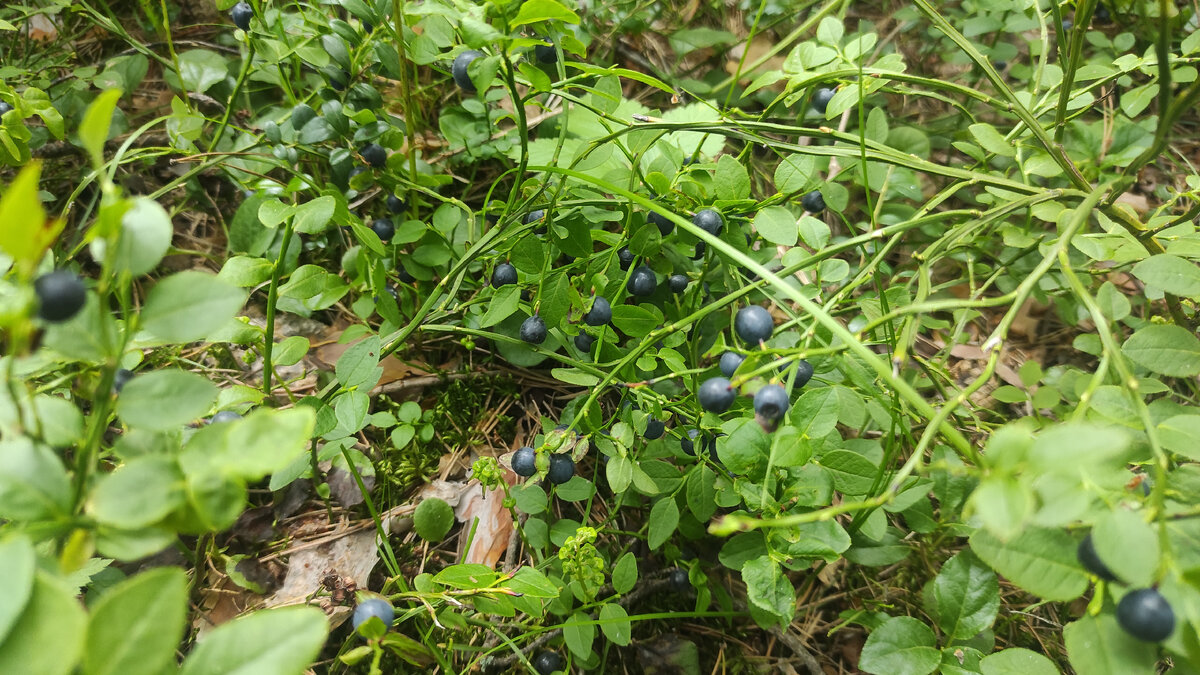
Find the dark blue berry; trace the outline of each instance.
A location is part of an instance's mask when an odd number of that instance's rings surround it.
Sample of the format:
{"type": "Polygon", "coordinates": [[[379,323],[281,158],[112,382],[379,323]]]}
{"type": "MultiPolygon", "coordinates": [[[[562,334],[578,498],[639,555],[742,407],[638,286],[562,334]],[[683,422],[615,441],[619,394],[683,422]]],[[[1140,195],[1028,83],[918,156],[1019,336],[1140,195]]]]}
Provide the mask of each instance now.
{"type": "Polygon", "coordinates": [[[43,320],[52,323],[64,322],[75,316],[82,308],[86,301],[86,289],[83,282],[78,275],[66,270],[57,270],[42,275],[34,281],[34,288],[38,303],[37,316],[43,320]]]}
{"type": "Polygon", "coordinates": [[[574,337],[574,341],[575,347],[582,352],[589,353],[595,340],[596,339],[586,333],[580,333],[574,337]]]}
{"type": "Polygon", "coordinates": [[[1137,639],[1147,642],[1160,642],[1168,638],[1174,630],[1176,621],[1172,607],[1157,589],[1145,588],[1131,591],[1124,596],[1118,604],[1116,613],[1118,622],[1125,631],[1137,639]]]}
{"type": "Polygon", "coordinates": [[[511,459],[511,466],[514,473],[522,477],[528,477],[533,476],[536,472],[536,451],[531,447],[526,446],[518,449],[513,455],[511,459]]]}
{"type": "Polygon", "coordinates": [[[386,166],[387,158],[387,150],[377,143],[369,143],[362,147],[359,154],[366,163],[372,167],[380,170],[386,166]]]}
{"type": "Polygon", "coordinates": [[[657,285],[657,280],[652,269],[643,265],[634,269],[627,284],[627,289],[632,295],[642,297],[647,297],[651,295],[655,292],[657,285]]]}
{"type": "Polygon", "coordinates": [[[494,270],[491,279],[491,285],[495,288],[499,288],[505,285],[516,284],[518,280],[517,271],[515,267],[511,263],[505,262],[497,265],[494,270]]]}
{"type": "Polygon", "coordinates": [[[552,484],[559,485],[567,482],[574,476],[575,468],[574,462],[568,454],[564,453],[551,454],[549,458],[549,466],[546,477],[552,484]]]}
{"type": "Polygon", "coordinates": [[[754,396],[754,412],[765,421],[772,424],[782,418],[789,405],[789,400],[786,390],[778,384],[768,384],[757,391],[754,396]]]}
{"type": "Polygon", "coordinates": [[[389,212],[396,214],[403,212],[406,206],[404,200],[393,194],[389,194],[386,200],[386,206],[389,212]]]}
{"type": "Polygon", "coordinates": [[[665,236],[669,234],[674,230],[675,226],[674,222],[670,219],[656,212],[650,212],[647,217],[647,222],[656,226],[659,230],[661,235],[665,236]]]}
{"type": "Polygon", "coordinates": [[[718,236],[724,224],[723,216],[714,209],[706,208],[696,213],[693,218],[693,223],[713,236],[718,236]]]}
{"type": "Polygon", "coordinates": [[[832,88],[819,88],[814,94],[812,100],[812,106],[818,113],[825,114],[829,103],[837,92],[832,88]]]}
{"type": "Polygon", "coordinates": [[[112,386],[115,393],[119,393],[123,388],[134,376],[134,372],[128,369],[121,368],[123,369],[118,369],[114,375],[113,384],[112,386]]]}
{"type": "Polygon", "coordinates": [[[540,344],[544,342],[548,334],[544,320],[539,315],[533,315],[525,320],[522,324],[519,330],[520,339],[528,343],[535,344],[540,344]]]}
{"type": "Polygon", "coordinates": [[[465,50],[458,55],[454,60],[450,71],[455,82],[460,88],[469,93],[476,93],[476,88],[468,73],[468,66],[475,60],[484,56],[482,53],[476,50],[465,50]]]}
{"type": "Polygon", "coordinates": [[[1100,558],[1095,549],[1091,533],[1089,532],[1079,544],[1077,548],[1077,559],[1084,568],[1101,579],[1108,581],[1114,581],[1118,578],[1115,575],[1100,558]]]}
{"type": "Polygon", "coordinates": [[[393,607],[387,600],[377,597],[373,597],[361,601],[355,609],[352,618],[352,625],[355,630],[372,617],[379,618],[385,625],[390,627],[395,618],[395,611],[393,607]]]}
{"type": "Polygon", "coordinates": [[[608,324],[612,318],[612,310],[611,305],[607,299],[601,296],[595,296],[591,309],[584,315],[583,319],[586,324],[590,326],[597,327],[608,324]]]}
{"type": "Polygon", "coordinates": [[[531,662],[538,675],[550,675],[557,671],[563,670],[565,663],[560,655],[551,651],[541,651],[532,658],[531,662]]]}
{"type": "Polygon", "coordinates": [[[395,228],[393,222],[389,219],[384,218],[374,220],[371,225],[371,229],[379,238],[383,242],[387,242],[395,235],[395,228]]]}
{"type": "Polygon", "coordinates": [[[744,355],[731,351],[726,351],[721,356],[719,362],[719,367],[721,371],[727,378],[732,376],[737,369],[746,358],[744,355]]]}
{"type": "Polygon", "coordinates": [[[756,305],[750,305],[739,310],[735,316],[734,327],[739,337],[745,342],[751,345],[757,345],[762,341],[769,339],[773,331],[774,322],[769,312],[763,307],[756,305]]]}
{"type": "Polygon", "coordinates": [[[665,432],[665,422],[652,418],[647,421],[647,424],[644,436],[647,440],[655,440],[662,437],[665,432]]]}
{"type": "Polygon", "coordinates": [[[236,421],[243,418],[241,415],[233,411],[227,410],[216,412],[209,421],[209,424],[216,424],[236,421]]]}
{"type": "Polygon", "coordinates": [[[673,274],[668,279],[668,285],[672,292],[678,294],[684,292],[688,286],[690,282],[689,278],[685,275],[681,274],[673,274]]]}
{"type": "Polygon", "coordinates": [[[230,16],[235,25],[243,31],[248,31],[254,14],[252,7],[247,2],[243,1],[238,3],[230,10],[230,16]]]}
{"type": "Polygon", "coordinates": [[[822,193],[818,189],[807,193],[802,197],[801,204],[805,211],[814,214],[818,214],[824,211],[826,207],[822,193]]]}
{"type": "Polygon", "coordinates": [[[705,410],[716,413],[722,413],[730,408],[736,397],[736,392],[729,379],[722,377],[713,377],[702,383],[697,393],[697,398],[700,404],[705,410]]]}
{"type": "Polygon", "coordinates": [[[620,268],[623,271],[628,270],[635,260],[635,256],[628,247],[623,247],[618,250],[617,255],[620,268]]]}

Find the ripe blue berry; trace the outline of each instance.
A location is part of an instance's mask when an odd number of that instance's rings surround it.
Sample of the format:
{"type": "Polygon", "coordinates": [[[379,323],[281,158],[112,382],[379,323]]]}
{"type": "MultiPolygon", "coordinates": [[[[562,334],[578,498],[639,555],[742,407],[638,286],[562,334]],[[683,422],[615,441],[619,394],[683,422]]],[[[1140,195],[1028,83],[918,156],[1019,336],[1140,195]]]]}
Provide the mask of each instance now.
{"type": "Polygon", "coordinates": [[[557,454],[551,454],[549,460],[549,466],[546,477],[552,483],[556,485],[563,484],[570,480],[574,475],[575,467],[574,462],[568,454],[562,453],[557,454]]]}
{"type": "Polygon", "coordinates": [[[1108,581],[1114,581],[1118,578],[1115,575],[1100,558],[1095,549],[1091,533],[1089,532],[1079,544],[1077,548],[1077,559],[1084,568],[1101,579],[1108,581]]]}
{"type": "Polygon", "coordinates": [[[768,423],[772,424],[782,418],[789,405],[789,400],[786,390],[778,384],[768,384],[757,391],[754,396],[754,405],[755,413],[768,423]]]}
{"type": "Polygon", "coordinates": [[[737,369],[745,359],[745,356],[736,352],[726,351],[721,356],[719,362],[719,367],[721,371],[727,378],[732,376],[737,369]]]}
{"type": "Polygon", "coordinates": [[[595,327],[606,325],[612,320],[612,310],[610,302],[605,298],[601,296],[596,296],[593,302],[591,309],[584,315],[583,320],[587,325],[595,327]]]}
{"type": "Polygon", "coordinates": [[[216,424],[235,421],[243,418],[241,415],[233,411],[227,410],[216,412],[209,421],[209,424],[216,424]]]}
{"type": "Polygon", "coordinates": [[[766,309],[757,305],[750,305],[739,310],[735,316],[734,327],[739,337],[748,344],[755,345],[770,338],[774,325],[773,319],[766,309]]]}
{"type": "Polygon", "coordinates": [[[476,50],[467,50],[460,53],[454,60],[450,71],[455,82],[460,88],[469,93],[476,93],[476,88],[468,73],[468,66],[475,60],[484,56],[482,53],[476,50]]]}
{"type": "Polygon", "coordinates": [[[586,333],[581,333],[575,336],[574,341],[576,348],[585,353],[590,353],[592,346],[596,339],[586,333]]]}
{"type": "Polygon", "coordinates": [[[812,100],[812,107],[819,113],[823,114],[827,111],[828,105],[835,93],[835,89],[829,88],[819,88],[814,94],[812,100]]]}
{"type": "Polygon", "coordinates": [[[652,418],[650,418],[647,422],[646,430],[643,436],[648,440],[655,440],[662,437],[665,432],[665,422],[652,418]]]}
{"type": "Polygon", "coordinates": [[[628,247],[623,247],[618,250],[617,256],[620,268],[623,271],[628,270],[635,260],[635,256],[628,247]]]}
{"type": "Polygon", "coordinates": [[[705,208],[696,213],[693,218],[693,223],[713,236],[718,236],[723,226],[724,222],[722,215],[714,209],[709,208],[705,208]]]}
{"type": "Polygon", "coordinates": [[[822,193],[817,190],[806,193],[801,200],[801,204],[805,211],[814,214],[818,214],[824,211],[826,206],[822,193]]]}
{"type": "Polygon", "coordinates": [[[513,455],[511,459],[511,465],[513,472],[519,476],[526,477],[533,476],[536,472],[536,451],[531,447],[526,446],[518,449],[513,455]]]}
{"type": "Polygon", "coordinates": [[[387,150],[377,143],[369,143],[362,147],[359,154],[366,163],[372,167],[380,170],[386,166],[387,158],[387,150]]]}
{"type": "Polygon", "coordinates": [[[691,590],[691,587],[687,570],[680,568],[673,568],[670,572],[668,578],[668,582],[673,591],[679,593],[683,593],[691,590]]]}
{"type": "Polygon", "coordinates": [[[1157,589],[1145,588],[1131,591],[1123,596],[1117,607],[1117,619],[1120,626],[1133,637],[1146,642],[1161,642],[1171,635],[1175,627],[1175,615],[1169,603],[1157,589]]]}
{"type": "Polygon", "coordinates": [[[716,413],[722,413],[729,409],[736,397],[736,392],[729,379],[722,377],[713,377],[702,383],[697,393],[697,398],[700,404],[705,410],[716,413]]]}
{"type": "Polygon", "coordinates": [[[657,285],[657,280],[652,269],[644,265],[634,269],[627,284],[627,289],[632,295],[642,297],[647,297],[651,295],[655,292],[657,285]]]}
{"type": "Polygon", "coordinates": [[[114,393],[119,393],[128,382],[135,376],[132,370],[122,368],[116,371],[112,385],[114,393]]]}
{"type": "Polygon", "coordinates": [[[379,238],[383,242],[387,242],[395,235],[395,228],[393,223],[390,219],[383,218],[372,221],[371,229],[379,238]]]}
{"type": "Polygon", "coordinates": [[[389,212],[395,214],[403,212],[405,208],[405,201],[393,194],[389,194],[386,200],[386,206],[389,212]]]}
{"type": "Polygon", "coordinates": [[[798,389],[806,385],[811,379],[814,373],[813,367],[807,360],[800,360],[797,364],[797,370],[793,387],[798,389]]]}
{"type": "Polygon", "coordinates": [[[491,280],[491,285],[495,288],[499,288],[505,285],[516,284],[518,280],[516,268],[511,263],[505,262],[497,265],[494,270],[491,280]]]}
{"type": "Polygon", "coordinates": [[[75,316],[82,308],[86,301],[86,289],[81,279],[74,273],[64,270],[58,270],[41,275],[34,282],[34,288],[38,303],[37,316],[45,321],[52,323],[64,322],[75,316]]]}
{"type": "Polygon", "coordinates": [[[385,599],[378,597],[373,597],[361,601],[355,609],[352,618],[352,625],[355,630],[372,617],[379,618],[386,626],[390,627],[395,618],[395,612],[393,606],[385,599]]]}
{"type": "Polygon", "coordinates": [[[548,333],[544,320],[539,315],[533,315],[525,320],[522,324],[519,330],[520,339],[528,343],[535,344],[540,344],[545,341],[548,333]]]}
{"type": "Polygon", "coordinates": [[[249,31],[250,22],[254,14],[252,7],[247,2],[243,1],[238,3],[230,10],[230,16],[235,25],[243,31],[249,31]]]}
{"type": "Polygon", "coordinates": [[[557,62],[558,58],[558,53],[553,45],[544,45],[540,44],[535,46],[534,50],[536,59],[539,63],[546,64],[552,64],[557,62]]]}
{"type": "Polygon", "coordinates": [[[673,274],[668,279],[668,285],[671,291],[676,294],[683,293],[689,285],[690,281],[686,275],[680,274],[673,274]]]}
{"type": "Polygon", "coordinates": [[[666,236],[674,230],[675,226],[674,222],[670,219],[656,212],[650,212],[647,217],[647,222],[656,226],[659,230],[662,236],[666,236]]]}
{"type": "Polygon", "coordinates": [[[542,651],[535,655],[531,661],[532,665],[539,675],[552,675],[554,672],[562,670],[565,666],[564,661],[560,655],[554,652],[548,651],[542,651]]]}

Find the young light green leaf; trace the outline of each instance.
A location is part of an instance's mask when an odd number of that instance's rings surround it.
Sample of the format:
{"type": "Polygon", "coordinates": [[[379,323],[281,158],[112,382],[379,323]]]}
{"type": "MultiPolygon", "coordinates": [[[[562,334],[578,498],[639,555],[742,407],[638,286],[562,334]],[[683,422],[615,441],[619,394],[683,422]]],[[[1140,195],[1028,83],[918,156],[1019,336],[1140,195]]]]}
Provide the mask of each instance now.
{"type": "Polygon", "coordinates": [[[1176,325],[1155,325],[1151,324],[1137,331],[1126,340],[1122,347],[1124,354],[1138,364],[1156,373],[1174,377],[1190,377],[1200,374],[1200,339],[1186,329],[1176,325]]]}
{"type": "Polygon", "coordinates": [[[633,589],[636,584],[638,577],[638,568],[636,556],[631,552],[626,552],[617,562],[612,571],[612,583],[615,591],[622,594],[626,593],[633,589]]]}
{"type": "Polygon", "coordinates": [[[235,316],[247,299],[247,293],[211,274],[192,270],[188,270],[173,275],[159,282],[150,292],[141,313],[141,327],[147,332],[170,343],[184,343],[200,340],[224,325],[235,316]]]}
{"type": "Polygon", "coordinates": [[[605,636],[613,643],[622,646],[630,645],[631,638],[631,625],[626,611],[621,605],[611,602],[601,606],[599,613],[600,627],[605,636]]]}
{"type": "Polygon", "coordinates": [[[978,143],[986,150],[991,153],[1006,157],[1015,157],[1015,149],[1014,144],[1008,141],[992,125],[985,123],[977,123],[969,126],[968,130],[978,143]]]}
{"type": "Polygon", "coordinates": [[[966,640],[991,627],[998,613],[1000,600],[998,580],[994,572],[975,557],[968,549],[956,555],[945,563],[932,584],[938,623],[946,635],[952,638],[966,640]]]}
{"type": "Polygon", "coordinates": [[[259,610],[219,626],[210,632],[196,647],[184,662],[180,675],[257,675],[263,673],[278,675],[300,675],[305,672],[322,647],[328,635],[328,621],[321,610],[311,607],[287,607],[277,609],[259,610]]]}
{"type": "Polygon", "coordinates": [[[981,671],[982,675],[1060,675],[1058,668],[1045,656],[1027,649],[1017,647],[1013,647],[986,656],[980,662],[981,671]]]}
{"type": "Polygon", "coordinates": [[[1021,588],[1047,600],[1062,601],[1072,600],[1082,594],[1088,586],[1087,576],[1077,563],[1075,554],[1076,546],[1075,540],[1063,530],[1042,528],[1028,528],[1009,541],[1002,541],[985,530],[979,530],[970,537],[971,550],[996,571],[1021,588]]]}
{"type": "Polygon", "coordinates": [[[1138,640],[1121,629],[1113,615],[1105,613],[1098,616],[1085,615],[1064,628],[1063,635],[1069,661],[1077,673],[1092,675],[1150,675],[1154,673],[1157,659],[1157,645],[1138,640]]]}
{"type": "Polygon", "coordinates": [[[759,211],[754,218],[753,225],[760,236],[772,243],[787,246],[794,246],[798,240],[799,231],[796,218],[786,208],[778,206],[769,206],[759,211]]]}
{"type": "Polygon", "coordinates": [[[780,565],[767,554],[746,561],[741,568],[742,577],[747,587],[747,596],[751,603],[777,619],[779,625],[785,625],[791,621],[795,612],[795,592],[791,582],[784,573],[780,565]]]}
{"type": "Polygon", "coordinates": [[[556,0],[525,0],[518,11],[517,16],[509,23],[513,27],[549,20],[556,20],[571,24],[578,24],[580,20],[579,16],[573,11],[556,0]]]}
{"type": "Polygon", "coordinates": [[[157,675],[173,662],[175,651],[184,632],[188,608],[188,585],[186,575],[178,568],[165,567],[143,572],[124,581],[107,591],[94,606],[88,628],[82,668],[84,675],[157,675]]]}
{"type": "Polygon", "coordinates": [[[196,373],[173,369],[143,373],[132,379],[123,389],[116,406],[118,416],[129,426],[162,431],[172,430],[195,420],[208,411],[217,395],[217,386],[196,373]]]}
{"type": "Polygon", "coordinates": [[[183,477],[174,459],[155,455],[148,455],[135,458],[102,478],[93,490],[89,498],[88,511],[99,523],[123,529],[136,529],[150,525],[162,519],[184,502],[183,477]]]}
{"type": "Polygon", "coordinates": [[[1155,579],[1160,562],[1160,546],[1157,531],[1138,513],[1118,508],[1101,515],[1093,525],[1092,534],[1093,543],[1100,558],[1119,579],[1134,586],[1150,586],[1155,579]]]}
{"type": "Polygon", "coordinates": [[[920,620],[910,617],[903,616],[890,618],[870,633],[862,651],[859,668],[873,675],[926,675],[935,671],[941,660],[941,653],[935,648],[936,641],[932,629],[920,620]]]}
{"type": "Polygon", "coordinates": [[[15,535],[0,542],[0,569],[4,570],[4,574],[0,575],[0,598],[4,598],[4,602],[0,604],[0,644],[4,643],[6,637],[13,628],[32,595],[35,575],[35,552],[31,542],[25,535],[15,535]]]}
{"type": "Polygon", "coordinates": [[[98,169],[104,164],[103,155],[104,145],[108,138],[111,122],[116,105],[122,94],[119,89],[109,89],[97,96],[87,108],[78,129],[78,133],[81,144],[88,153],[94,168],[98,169]]]}
{"type": "Polygon", "coordinates": [[[672,495],[658,500],[652,508],[650,513],[647,543],[651,549],[656,549],[674,534],[679,521],[679,510],[672,495]]]}
{"type": "Polygon", "coordinates": [[[27,675],[67,675],[74,672],[82,651],[87,618],[85,611],[72,592],[66,589],[54,578],[43,572],[37,572],[33,582],[31,595],[15,625],[0,645],[0,672],[27,675]]]}
{"type": "Polygon", "coordinates": [[[587,659],[591,653],[596,631],[596,626],[590,616],[583,612],[577,611],[572,614],[562,628],[564,640],[571,653],[580,659],[587,659]]]}

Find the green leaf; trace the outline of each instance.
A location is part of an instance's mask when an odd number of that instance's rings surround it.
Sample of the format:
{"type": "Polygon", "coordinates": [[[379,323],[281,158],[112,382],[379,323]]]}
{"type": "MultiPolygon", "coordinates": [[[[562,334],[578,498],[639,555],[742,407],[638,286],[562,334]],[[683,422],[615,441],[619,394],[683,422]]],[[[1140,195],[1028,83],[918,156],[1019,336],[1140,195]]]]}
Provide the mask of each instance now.
{"type": "Polygon", "coordinates": [[[591,648],[595,638],[596,626],[589,615],[580,611],[576,611],[569,618],[562,628],[564,640],[571,653],[580,659],[586,660],[591,655],[591,648]]]}
{"type": "Polygon", "coordinates": [[[562,590],[547,578],[544,574],[532,567],[524,566],[517,570],[505,585],[513,591],[519,592],[528,597],[543,598],[557,598],[562,590]]]}
{"type": "Polygon", "coordinates": [[[1092,675],[1153,675],[1157,659],[1157,645],[1139,641],[1120,628],[1115,618],[1108,613],[1097,616],[1086,615],[1080,619],[1065,626],[1063,633],[1069,661],[1077,673],[1092,675]]]}
{"type": "Polygon", "coordinates": [[[284,469],[305,452],[316,423],[316,414],[312,407],[300,406],[286,410],[257,409],[243,419],[205,427],[190,438],[181,456],[181,462],[188,474],[207,468],[213,471],[252,481],[284,469]]]}
{"type": "Polygon", "coordinates": [[[322,232],[329,226],[334,214],[336,203],[334,197],[325,195],[295,207],[293,218],[293,225],[296,232],[308,234],[317,234],[322,232]]]}
{"type": "Polygon", "coordinates": [[[129,426],[161,431],[172,430],[195,420],[208,411],[217,395],[217,386],[198,374],[175,369],[169,369],[144,373],[132,379],[123,389],[116,406],[117,415],[129,426]]]}
{"type": "Polygon", "coordinates": [[[161,281],[150,291],[141,313],[141,326],[144,330],[161,339],[172,343],[186,343],[200,340],[223,326],[235,316],[247,299],[246,292],[208,273],[189,270],[172,275],[161,281]]]}
{"type": "Polygon", "coordinates": [[[257,611],[216,627],[200,642],[184,662],[180,675],[257,675],[265,672],[274,675],[300,675],[304,673],[320,651],[328,635],[328,622],[323,612],[316,608],[304,606],[257,611]]]}
{"type": "Polygon", "coordinates": [[[631,639],[631,625],[626,611],[621,605],[614,603],[608,603],[601,606],[599,613],[601,631],[612,643],[622,646],[629,646],[631,639]]]}
{"type": "Polygon", "coordinates": [[[293,335],[274,345],[272,364],[276,366],[288,366],[296,364],[306,355],[310,348],[310,343],[307,337],[297,335],[293,335]]]}
{"type": "Polygon", "coordinates": [[[497,573],[487,566],[480,564],[456,564],[442,570],[433,578],[436,583],[459,589],[473,589],[486,588],[492,585],[497,579],[497,573]]]}
{"type": "Polygon", "coordinates": [[[627,593],[635,587],[639,576],[638,572],[637,557],[631,552],[627,552],[619,559],[613,569],[611,577],[612,582],[615,592],[622,594],[627,593]]]}
{"type": "Polygon", "coordinates": [[[991,627],[997,615],[1000,601],[998,580],[994,572],[975,557],[968,549],[957,554],[945,563],[933,583],[933,588],[938,624],[949,638],[966,640],[991,627]]]}
{"type": "Polygon", "coordinates": [[[657,549],[671,537],[679,523],[679,510],[672,495],[658,500],[652,508],[650,513],[647,543],[651,549],[657,549]]]}
{"type": "Polygon", "coordinates": [[[688,506],[697,520],[702,522],[711,519],[717,508],[715,497],[715,487],[716,475],[707,465],[701,464],[691,471],[687,480],[687,486],[686,497],[688,506]]]}
{"type": "Polygon", "coordinates": [[[1014,143],[1005,139],[992,125],[983,123],[969,125],[968,130],[978,143],[988,152],[1005,157],[1015,157],[1014,143]]]}
{"type": "Polygon", "coordinates": [[[1184,414],[1171,417],[1158,424],[1160,439],[1164,447],[1189,459],[1200,461],[1200,446],[1193,440],[1200,437],[1200,415],[1184,414]]]}
{"type": "Polygon", "coordinates": [[[1200,295],[1200,268],[1195,263],[1170,254],[1158,254],[1143,260],[1133,267],[1132,272],[1137,278],[1150,285],[1172,294],[1188,297],[1200,295]]]}
{"type": "Polygon", "coordinates": [[[377,384],[383,373],[383,368],[379,366],[380,339],[378,335],[372,335],[351,345],[337,360],[335,367],[335,374],[342,387],[348,390],[369,390],[377,384]]]}
{"type": "Polygon", "coordinates": [[[1044,655],[1022,648],[1013,647],[991,654],[983,658],[980,662],[981,671],[982,675],[1060,675],[1060,670],[1044,655]]]}
{"type": "Polygon", "coordinates": [[[0,248],[30,272],[61,231],[65,222],[61,219],[48,219],[38,195],[38,186],[41,166],[40,162],[29,162],[20,172],[0,197],[0,248]]]}
{"type": "Polygon", "coordinates": [[[1091,467],[1101,467],[1122,456],[1127,450],[1130,440],[1126,432],[1116,427],[1083,423],[1066,423],[1051,427],[1039,433],[1028,453],[1029,464],[1040,473],[1059,473],[1077,475],[1091,467]]]}
{"type": "Polygon", "coordinates": [[[153,455],[148,455],[135,458],[102,478],[93,490],[89,499],[88,510],[99,523],[123,529],[136,529],[150,525],[162,519],[184,503],[183,477],[174,459],[153,455]]]}
{"type": "Polygon", "coordinates": [[[188,606],[188,580],[186,574],[178,568],[165,567],[143,572],[122,582],[106,592],[94,606],[88,628],[83,664],[83,675],[159,675],[169,665],[174,665],[174,655],[186,626],[188,606]]]}
{"type": "Polygon", "coordinates": [[[32,593],[18,621],[0,646],[0,672],[24,675],[65,675],[74,672],[82,651],[87,620],[84,609],[74,596],[74,592],[65,588],[48,574],[38,571],[33,581],[32,593]]]}
{"type": "Polygon", "coordinates": [[[487,310],[480,320],[479,327],[486,328],[497,324],[512,315],[519,308],[521,288],[515,284],[502,287],[496,291],[489,303],[487,310]]]}
{"type": "Polygon", "coordinates": [[[776,168],[774,175],[774,181],[778,191],[785,194],[802,192],[814,184],[813,179],[816,169],[815,158],[807,155],[793,154],[783,158],[776,168]]]}
{"type": "Polygon", "coordinates": [[[4,602],[0,604],[0,645],[4,642],[6,637],[13,628],[32,595],[35,575],[35,551],[29,539],[23,535],[16,535],[0,542],[0,569],[5,571],[0,577],[0,597],[4,598],[4,602]]]}
{"type": "Polygon", "coordinates": [[[134,276],[141,276],[154,270],[168,250],[174,231],[172,221],[166,210],[154,200],[145,197],[141,197],[133,200],[121,220],[121,229],[113,259],[114,268],[119,271],[127,271],[134,276]]]}
{"type": "Polygon", "coordinates": [[[752,604],[768,613],[778,620],[778,625],[784,626],[791,622],[795,612],[795,591],[790,581],[785,574],[781,566],[768,555],[763,555],[746,561],[741,568],[742,577],[747,587],[747,597],[752,604]]]}
{"type": "Polygon", "coordinates": [[[870,490],[878,473],[878,468],[863,456],[855,452],[846,450],[834,450],[821,456],[819,464],[828,470],[833,480],[835,488],[842,493],[854,496],[867,494],[870,490]]]}
{"type": "Polygon", "coordinates": [[[970,546],[974,553],[996,571],[1021,588],[1047,600],[1062,601],[1072,600],[1082,594],[1088,586],[1088,578],[1076,561],[1076,543],[1070,535],[1058,529],[1028,528],[1006,543],[985,530],[979,530],[970,537],[970,546]]]}
{"type": "Polygon", "coordinates": [[[1131,360],[1155,373],[1176,377],[1190,377],[1200,374],[1200,339],[1186,329],[1173,325],[1150,325],[1137,331],[1125,341],[1122,350],[1131,360]]]}
{"type": "Polygon", "coordinates": [[[1155,581],[1160,559],[1160,546],[1157,531],[1138,513],[1118,508],[1104,514],[1093,524],[1092,539],[1097,553],[1101,559],[1120,580],[1135,586],[1149,586],[1155,581]]]}
{"type": "Polygon", "coordinates": [[[646,308],[638,305],[617,305],[612,308],[612,322],[614,326],[631,337],[643,337],[655,329],[662,321],[661,313],[657,315],[646,308]]]}
{"type": "Polygon", "coordinates": [[[737,200],[749,198],[750,193],[750,179],[745,167],[732,155],[724,154],[719,158],[714,175],[714,185],[718,198],[724,200],[737,200]]]}
{"type": "Polygon", "coordinates": [[[228,74],[228,65],[226,59],[213,51],[194,49],[183,52],[178,55],[179,70],[178,77],[179,81],[185,89],[192,93],[203,93],[216,84],[225,80],[228,74]]]}
{"type": "Polygon", "coordinates": [[[1032,515],[1036,504],[1033,492],[1029,484],[1011,477],[1002,475],[990,475],[983,480],[969,498],[970,509],[978,516],[987,530],[999,539],[1006,541],[1020,533],[1032,515]]]}
{"type": "Polygon", "coordinates": [[[753,221],[753,226],[760,236],[772,243],[787,246],[794,246],[798,239],[799,230],[796,217],[784,207],[776,206],[769,206],[758,212],[753,221]]]}
{"type": "Polygon", "coordinates": [[[526,0],[521,6],[516,17],[509,25],[514,27],[547,20],[557,20],[572,24],[578,24],[580,20],[579,16],[573,11],[555,0],[526,0]]]}
{"type": "Polygon", "coordinates": [[[599,383],[600,378],[592,374],[583,372],[577,368],[552,368],[551,373],[555,379],[570,384],[587,387],[591,387],[599,383]]]}
{"type": "Polygon", "coordinates": [[[119,89],[109,89],[98,95],[87,108],[78,129],[78,133],[81,144],[88,153],[94,168],[98,168],[104,164],[103,155],[104,145],[108,138],[112,119],[116,105],[122,94],[119,89]]]}
{"type": "Polygon", "coordinates": [[[861,653],[859,668],[874,675],[926,675],[935,671],[940,663],[942,654],[935,648],[936,641],[932,629],[924,623],[914,618],[902,616],[890,618],[870,633],[861,653]]]}
{"type": "Polygon", "coordinates": [[[33,521],[68,513],[70,509],[71,497],[70,481],[60,459],[50,450],[26,437],[18,436],[6,441],[0,441],[0,465],[3,469],[0,473],[0,518],[16,521],[33,521]]]}
{"type": "Polygon", "coordinates": [[[316,265],[303,265],[293,272],[286,283],[279,287],[280,308],[286,311],[311,312],[328,308],[342,298],[349,290],[348,285],[339,277],[316,265]],[[283,300],[290,301],[285,304],[283,300]]]}

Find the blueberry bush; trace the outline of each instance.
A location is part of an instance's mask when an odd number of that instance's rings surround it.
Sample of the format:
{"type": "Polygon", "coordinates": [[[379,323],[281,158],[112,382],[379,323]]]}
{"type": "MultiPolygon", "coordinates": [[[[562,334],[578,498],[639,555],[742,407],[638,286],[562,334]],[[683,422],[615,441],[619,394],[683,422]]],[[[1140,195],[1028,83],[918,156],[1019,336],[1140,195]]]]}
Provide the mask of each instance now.
{"type": "Polygon", "coordinates": [[[193,3],[32,0],[0,7],[0,166],[0,673],[117,673],[860,672],[878,675],[1200,674],[1200,169],[1199,9],[1191,2],[1112,0],[569,2],[561,0],[203,0],[193,3]]]}

